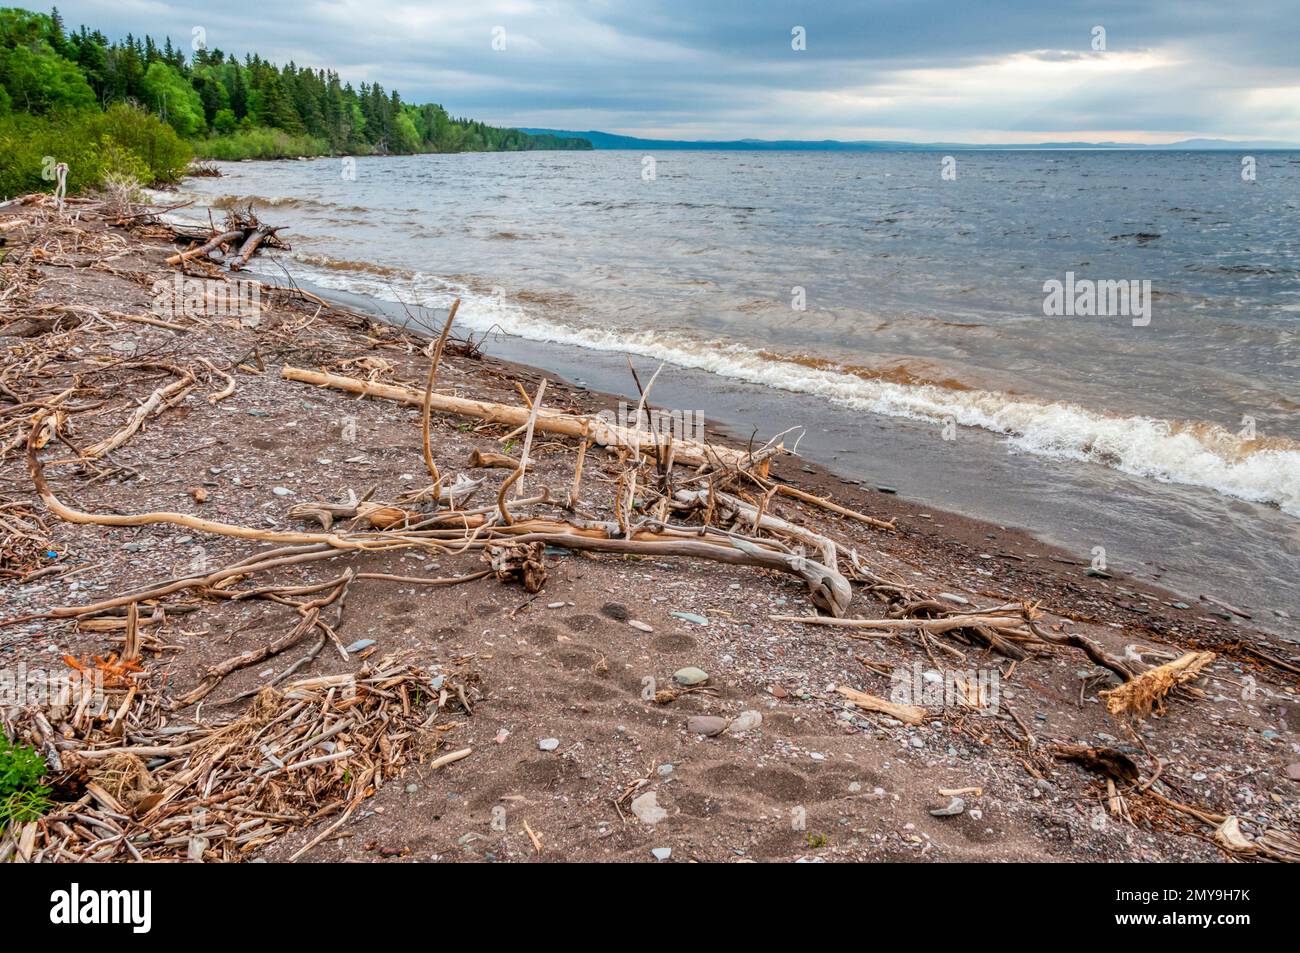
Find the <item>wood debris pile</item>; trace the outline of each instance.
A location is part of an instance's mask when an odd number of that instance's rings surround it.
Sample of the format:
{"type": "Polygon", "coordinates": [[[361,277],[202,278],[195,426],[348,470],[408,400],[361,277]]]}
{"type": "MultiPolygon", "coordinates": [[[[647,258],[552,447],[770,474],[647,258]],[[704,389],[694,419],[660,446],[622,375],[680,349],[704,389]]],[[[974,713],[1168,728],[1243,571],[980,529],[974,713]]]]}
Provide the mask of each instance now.
{"type": "Polygon", "coordinates": [[[7,734],[46,753],[56,807],[38,821],[12,826],[0,839],[0,861],[238,860],[286,833],[327,818],[344,818],[379,788],[399,775],[411,759],[435,752],[442,734],[456,725],[450,718],[468,715],[478,679],[464,668],[439,676],[391,655],[360,667],[355,673],[298,679],[262,688],[239,714],[209,722],[174,716],[175,701],[151,683],[156,680],[142,670],[122,679],[70,680],[69,703],[38,711],[28,708],[11,714],[4,727],[7,734]]]}

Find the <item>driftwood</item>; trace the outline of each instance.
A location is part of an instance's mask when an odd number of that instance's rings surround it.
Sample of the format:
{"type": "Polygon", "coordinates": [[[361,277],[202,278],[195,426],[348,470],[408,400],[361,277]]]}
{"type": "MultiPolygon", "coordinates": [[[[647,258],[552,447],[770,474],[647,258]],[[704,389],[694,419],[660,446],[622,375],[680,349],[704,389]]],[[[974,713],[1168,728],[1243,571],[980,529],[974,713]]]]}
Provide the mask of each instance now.
{"type": "Polygon", "coordinates": [[[1150,669],[1119,686],[1099,693],[1105,700],[1109,713],[1116,717],[1127,715],[1144,718],[1155,712],[1163,712],[1165,699],[1174,688],[1198,678],[1201,673],[1216,657],[1215,653],[1206,651],[1192,651],[1177,659],[1150,669]]]}
{"type": "Polygon", "coordinates": [[[422,449],[424,461],[431,478],[434,494],[441,492],[442,478],[433,459],[430,428],[431,414],[430,400],[436,380],[437,372],[450,331],[460,305],[460,299],[456,297],[451,306],[441,334],[437,341],[428,372],[423,403],[422,426],[422,449]]]}
{"type": "Polygon", "coordinates": [[[771,615],[773,621],[800,623],[864,629],[883,632],[898,632],[917,631],[930,635],[949,633],[962,633],[974,636],[1000,653],[1015,659],[1024,659],[1027,653],[1016,643],[1041,644],[1039,639],[1026,625],[1033,617],[1034,610],[1027,606],[1008,606],[995,609],[952,614],[939,618],[927,619],[921,618],[857,619],[771,615]]]}
{"type": "Polygon", "coordinates": [[[545,546],[541,541],[524,545],[489,545],[484,549],[483,554],[485,560],[500,581],[518,581],[529,594],[540,592],[548,576],[544,564],[544,554],[545,546]]]}
{"type": "Polygon", "coordinates": [[[241,230],[230,230],[215,234],[202,244],[183,252],[168,257],[165,262],[170,265],[176,265],[193,258],[204,257],[236,241],[243,239],[245,232],[241,230]]]}
{"type": "Polygon", "coordinates": [[[847,686],[839,686],[836,691],[860,709],[884,714],[908,724],[921,724],[926,716],[926,710],[918,706],[894,703],[870,694],[859,691],[847,686]]]}
{"type": "Polygon", "coordinates": [[[749,523],[750,529],[755,532],[763,530],[810,546],[820,553],[823,563],[827,565],[835,565],[838,557],[837,544],[830,539],[805,528],[765,513],[760,513],[759,508],[733,495],[711,490],[680,490],[674,496],[680,502],[703,505],[712,503],[714,507],[749,523]]]}
{"type": "Polygon", "coordinates": [[[518,461],[508,455],[477,449],[472,450],[466,465],[471,468],[492,468],[515,469],[520,465],[518,461]]]}
{"type": "Polygon", "coordinates": [[[128,422],[113,435],[83,450],[81,455],[82,459],[93,459],[101,457],[123,445],[152,416],[184,398],[188,393],[195,379],[191,372],[167,365],[165,369],[177,376],[177,380],[155,390],[134,412],[128,422]]]}
{"type": "MultiPolygon", "coordinates": [[[[168,256],[165,263],[175,266],[196,258],[210,259],[238,242],[238,251],[229,261],[230,270],[237,271],[246,266],[259,249],[264,245],[285,249],[290,247],[279,239],[277,234],[284,226],[266,226],[257,219],[250,204],[246,210],[231,210],[222,228],[210,230],[200,244],[185,251],[168,256]]],[[[170,227],[176,240],[198,240],[198,234],[192,229],[177,225],[170,227]]]]}
{"type": "Polygon", "coordinates": [[[640,531],[630,539],[613,538],[618,532],[616,524],[606,524],[602,529],[580,528],[572,524],[537,519],[517,522],[501,530],[519,534],[518,542],[541,542],[558,547],[599,552],[627,553],[663,557],[699,558],[736,565],[746,565],[773,569],[797,576],[806,582],[813,604],[837,617],[846,612],[852,597],[851,585],[837,570],[801,556],[780,551],[733,536],[722,535],[701,539],[695,532],[670,535],[664,532],[640,531]]]}
{"type": "Polygon", "coordinates": [[[257,250],[264,242],[275,237],[277,232],[283,227],[262,227],[247,236],[236,256],[230,260],[228,264],[231,271],[239,270],[246,266],[257,250]]]}
{"type": "Polygon", "coordinates": [[[1080,764],[1089,770],[1120,782],[1135,784],[1139,781],[1139,770],[1132,758],[1114,748],[1083,745],[1060,744],[1049,747],[1048,751],[1055,758],[1080,764]]]}
{"type": "MultiPolygon", "coordinates": [[[[662,435],[616,426],[596,415],[577,415],[548,410],[538,413],[536,430],[590,440],[599,445],[653,453],[663,441],[662,435]]],[[[358,395],[384,398],[413,406],[424,406],[426,394],[416,389],[287,366],[282,369],[284,379],[333,388],[358,395]]],[[[771,457],[785,450],[780,444],[753,453],[684,440],[673,440],[677,461],[691,465],[714,465],[751,468],[764,473],[771,457]]],[[[434,410],[517,426],[527,426],[530,408],[434,393],[429,396],[429,406],[434,410]]]]}

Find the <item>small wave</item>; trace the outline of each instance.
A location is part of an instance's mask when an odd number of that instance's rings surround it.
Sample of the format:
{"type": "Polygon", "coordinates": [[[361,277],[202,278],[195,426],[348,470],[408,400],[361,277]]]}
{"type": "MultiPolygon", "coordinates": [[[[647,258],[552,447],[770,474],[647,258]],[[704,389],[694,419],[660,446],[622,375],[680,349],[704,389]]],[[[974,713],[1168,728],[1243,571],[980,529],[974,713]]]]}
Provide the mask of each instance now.
{"type": "Polygon", "coordinates": [[[229,209],[245,207],[252,204],[255,208],[259,206],[281,208],[327,208],[324,203],[299,197],[283,196],[269,197],[251,194],[242,195],[225,194],[214,196],[205,196],[202,200],[203,204],[217,209],[229,209]]]}
{"type": "Polygon", "coordinates": [[[244,208],[251,204],[254,208],[261,207],[316,210],[324,210],[354,214],[364,213],[371,210],[364,207],[352,205],[348,206],[302,196],[264,196],[253,194],[224,194],[213,196],[201,195],[196,198],[204,206],[220,209],[244,208]]]}
{"type": "Polygon", "coordinates": [[[307,265],[336,271],[349,272],[393,278],[398,277],[408,279],[414,278],[415,274],[409,270],[360,261],[339,259],[324,255],[301,252],[294,255],[296,260],[307,265]]]}
{"type": "Polygon", "coordinates": [[[456,296],[462,299],[457,322],[480,333],[495,328],[525,339],[649,357],[680,366],[788,391],[815,395],[850,409],[941,424],[949,421],[1007,436],[1010,447],[1040,456],[1101,464],[1126,473],[1163,482],[1199,487],[1244,500],[1275,505],[1291,516],[1300,517],[1300,443],[1281,437],[1247,437],[1212,423],[1112,415],[1064,402],[1052,402],[971,387],[953,379],[918,372],[917,365],[880,368],[851,367],[812,357],[784,355],[724,342],[699,340],[656,330],[625,330],[606,327],[581,327],[552,320],[500,295],[486,294],[464,282],[411,272],[396,286],[378,265],[336,266],[307,276],[321,286],[391,301],[412,300],[426,307],[447,307],[456,296]]]}

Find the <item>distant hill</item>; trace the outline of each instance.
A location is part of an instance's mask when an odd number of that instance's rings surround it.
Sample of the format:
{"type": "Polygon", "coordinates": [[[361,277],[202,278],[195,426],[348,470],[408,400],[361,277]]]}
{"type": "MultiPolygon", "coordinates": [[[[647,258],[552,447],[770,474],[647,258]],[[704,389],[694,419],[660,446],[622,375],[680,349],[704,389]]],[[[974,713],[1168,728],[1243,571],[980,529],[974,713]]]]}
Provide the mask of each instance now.
{"type": "Polygon", "coordinates": [[[620,135],[598,131],[572,131],[537,128],[520,128],[523,133],[586,140],[597,150],[791,151],[940,151],[1069,150],[1092,149],[1153,151],[1202,150],[1298,150],[1300,144],[1269,140],[1249,141],[1197,138],[1168,144],[1152,145],[1135,143],[1070,141],[1021,144],[919,143],[904,141],[868,140],[852,141],[828,140],[689,140],[651,139],[620,135]]]}

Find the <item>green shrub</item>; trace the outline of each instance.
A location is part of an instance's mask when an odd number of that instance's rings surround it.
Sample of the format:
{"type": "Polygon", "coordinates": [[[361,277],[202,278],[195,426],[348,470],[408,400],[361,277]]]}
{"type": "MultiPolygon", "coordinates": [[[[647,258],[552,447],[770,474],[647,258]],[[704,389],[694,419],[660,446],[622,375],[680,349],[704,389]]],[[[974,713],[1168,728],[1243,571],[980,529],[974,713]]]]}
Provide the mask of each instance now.
{"type": "Polygon", "coordinates": [[[53,189],[53,163],[68,163],[68,193],[73,193],[102,184],[105,175],[129,176],[147,184],[171,183],[183,175],[190,158],[190,150],[169,125],[138,109],[118,103],[104,113],[91,110],[36,116],[23,113],[0,114],[0,198],[53,189]]]}
{"type": "Polygon", "coordinates": [[[233,111],[227,108],[224,108],[217,111],[214,117],[212,125],[216,132],[223,134],[228,134],[234,132],[239,123],[233,111]]]}
{"type": "Polygon", "coordinates": [[[106,136],[144,161],[147,171],[136,177],[146,184],[172,183],[182,176],[192,156],[190,148],[170,126],[138,108],[119,103],[112,106],[97,118],[95,125],[96,139],[106,136]]]}
{"type": "Polygon", "coordinates": [[[174,68],[160,61],[155,61],[149,65],[143,80],[144,91],[148,102],[159,115],[165,116],[167,120],[181,136],[193,136],[204,131],[206,126],[203,104],[198,93],[186,78],[174,68]]]}
{"type": "Polygon", "coordinates": [[[0,196],[8,197],[35,191],[51,191],[54,186],[54,164],[65,161],[69,167],[67,185],[70,194],[98,184],[101,174],[98,138],[86,135],[88,122],[95,114],[77,113],[36,117],[25,113],[13,113],[7,116],[0,116],[0,196]]]}
{"type": "Polygon", "coordinates": [[[328,155],[332,152],[327,141],[306,135],[294,135],[279,129],[264,127],[241,128],[227,135],[196,141],[194,147],[196,155],[202,158],[232,161],[247,159],[266,159],[328,155]]]}
{"type": "Polygon", "coordinates": [[[19,824],[37,819],[53,807],[49,797],[50,789],[42,783],[47,771],[46,764],[42,756],[28,746],[12,744],[4,734],[0,732],[0,833],[12,823],[19,824]]]}

